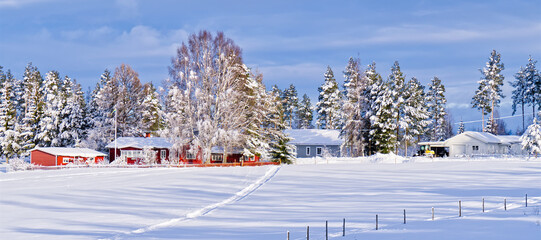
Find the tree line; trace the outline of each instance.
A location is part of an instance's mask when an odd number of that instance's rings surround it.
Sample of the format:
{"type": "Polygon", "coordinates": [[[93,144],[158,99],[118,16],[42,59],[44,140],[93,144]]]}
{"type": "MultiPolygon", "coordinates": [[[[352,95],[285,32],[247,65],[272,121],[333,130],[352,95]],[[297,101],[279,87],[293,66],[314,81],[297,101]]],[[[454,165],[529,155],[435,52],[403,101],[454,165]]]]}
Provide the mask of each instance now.
{"type": "MultiPolygon", "coordinates": [[[[343,83],[339,85],[331,68],[327,67],[315,106],[305,93],[300,101],[294,85],[282,90],[275,85],[268,91],[263,82],[263,75],[247,67],[243,61],[241,48],[220,32],[213,34],[205,30],[191,35],[178,49],[169,66],[169,76],[158,91],[152,83],[142,84],[137,72],[128,65],[122,64],[113,71],[105,70],[93,90],[85,96],[79,84],[68,76],[63,77],[56,71],[49,71],[44,76],[30,63],[26,68],[22,79],[15,78],[8,69],[5,73],[0,66],[0,143],[2,157],[26,156],[33,147],[70,146],[82,146],[104,151],[107,144],[114,140],[116,122],[118,136],[143,136],[147,131],[168,138],[173,144],[173,154],[202,153],[201,159],[208,160],[213,147],[220,146],[226,155],[240,150],[247,157],[258,157],[286,162],[292,159],[293,148],[283,130],[289,128],[314,128],[339,130],[344,141],[341,151],[344,156],[360,156],[404,150],[407,155],[408,148],[420,141],[440,141],[452,136],[452,124],[446,107],[445,88],[441,80],[435,76],[425,88],[414,76],[407,80],[398,62],[393,63],[390,74],[384,79],[377,71],[375,62],[362,69],[359,59],[350,58],[343,72],[343,83]]],[[[487,129],[494,129],[497,107],[502,97],[501,90],[503,65],[497,52],[493,51],[487,65],[481,72],[483,76],[472,102],[473,107],[480,109],[483,115],[492,114],[487,129]]],[[[536,62],[530,58],[528,65],[515,75],[513,98],[513,111],[519,105],[524,112],[524,105],[541,108],[539,74],[535,67],[536,62]]],[[[458,132],[465,130],[462,123],[458,132]]]]}

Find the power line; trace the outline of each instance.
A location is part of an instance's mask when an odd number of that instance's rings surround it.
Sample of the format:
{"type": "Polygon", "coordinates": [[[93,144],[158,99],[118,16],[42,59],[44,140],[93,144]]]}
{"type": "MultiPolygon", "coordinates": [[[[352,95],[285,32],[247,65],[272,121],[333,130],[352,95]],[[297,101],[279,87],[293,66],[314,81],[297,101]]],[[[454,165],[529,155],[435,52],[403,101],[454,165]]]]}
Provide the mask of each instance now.
{"type": "MultiPolygon", "coordinates": [[[[502,117],[494,118],[495,120],[502,119],[512,118],[516,117],[520,117],[524,115],[525,116],[530,116],[534,114],[532,113],[528,114],[526,114],[514,115],[506,116],[502,117]]],[[[469,123],[476,123],[484,121],[482,120],[475,120],[471,121],[463,122],[464,124],[469,123]]],[[[454,122],[456,123],[452,123],[455,124],[460,124],[460,122],[454,122]]]]}

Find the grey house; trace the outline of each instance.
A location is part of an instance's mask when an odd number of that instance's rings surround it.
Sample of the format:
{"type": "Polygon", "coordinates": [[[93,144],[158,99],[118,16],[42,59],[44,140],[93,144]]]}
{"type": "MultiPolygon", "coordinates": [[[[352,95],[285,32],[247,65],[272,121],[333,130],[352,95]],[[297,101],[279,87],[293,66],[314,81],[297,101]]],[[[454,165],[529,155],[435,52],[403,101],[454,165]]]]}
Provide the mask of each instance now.
{"type": "Polygon", "coordinates": [[[314,129],[288,129],[284,132],[292,139],[289,143],[296,147],[296,152],[295,154],[297,158],[309,158],[319,156],[331,156],[340,157],[340,147],[344,141],[339,137],[340,133],[340,130],[314,129]]]}

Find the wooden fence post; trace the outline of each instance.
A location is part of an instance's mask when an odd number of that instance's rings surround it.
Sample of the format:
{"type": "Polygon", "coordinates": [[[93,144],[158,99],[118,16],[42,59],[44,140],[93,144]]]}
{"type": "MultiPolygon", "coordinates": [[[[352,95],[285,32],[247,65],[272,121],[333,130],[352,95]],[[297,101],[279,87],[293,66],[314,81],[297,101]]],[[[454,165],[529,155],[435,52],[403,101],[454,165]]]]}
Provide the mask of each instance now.
{"type": "Polygon", "coordinates": [[[432,207],[432,222],[434,219],[434,207],[432,207]]]}
{"type": "Polygon", "coordinates": [[[345,218],[343,218],[343,236],[345,236],[345,218]]]}
{"type": "Polygon", "coordinates": [[[376,213],[376,230],[378,230],[378,216],[376,213]]]}
{"type": "Polygon", "coordinates": [[[291,232],[287,231],[287,240],[290,240],[290,233],[291,232]]]}
{"type": "Polygon", "coordinates": [[[504,198],[504,210],[506,211],[507,210],[506,203],[506,198],[504,198]]]}
{"type": "Polygon", "coordinates": [[[482,211],[484,214],[485,210],[485,200],[483,197],[482,202],[482,211]]]}
{"type": "Polygon", "coordinates": [[[461,217],[461,201],[459,201],[459,217],[461,217]]]}
{"type": "Polygon", "coordinates": [[[307,226],[307,232],[306,239],[309,240],[309,226],[307,226]]]}
{"type": "Polygon", "coordinates": [[[406,223],[406,210],[404,209],[403,211],[404,223],[405,225],[406,223]]]}
{"type": "Polygon", "coordinates": [[[525,198],[525,207],[528,207],[528,196],[526,193],[525,198]]]}

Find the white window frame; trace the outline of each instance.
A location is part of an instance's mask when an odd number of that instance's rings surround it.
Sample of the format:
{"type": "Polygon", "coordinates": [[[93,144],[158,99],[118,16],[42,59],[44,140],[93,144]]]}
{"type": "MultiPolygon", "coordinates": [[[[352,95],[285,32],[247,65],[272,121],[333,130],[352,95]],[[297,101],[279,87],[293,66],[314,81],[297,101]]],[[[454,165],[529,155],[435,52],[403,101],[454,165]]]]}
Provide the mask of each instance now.
{"type": "Polygon", "coordinates": [[[63,163],[66,164],[74,162],[74,158],[66,157],[63,158],[63,163]]]}
{"type": "Polygon", "coordinates": [[[306,155],[309,156],[310,156],[311,148],[312,147],[306,147],[306,155]]]}
{"type": "Polygon", "coordinates": [[[223,161],[223,155],[221,154],[212,154],[211,157],[212,161],[223,161]]]}
{"type": "Polygon", "coordinates": [[[195,159],[195,155],[192,153],[188,153],[190,152],[186,153],[186,159],[192,160],[195,159]]]}
{"type": "Polygon", "coordinates": [[[167,153],[165,149],[162,149],[160,152],[160,159],[166,159],[167,153]]]}
{"type": "Polygon", "coordinates": [[[316,147],[316,154],[317,156],[321,156],[322,154],[322,152],[323,148],[321,147],[316,147]]]}
{"type": "Polygon", "coordinates": [[[472,145],[472,150],[475,151],[479,151],[479,146],[475,145],[473,147],[472,145]]]}

